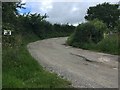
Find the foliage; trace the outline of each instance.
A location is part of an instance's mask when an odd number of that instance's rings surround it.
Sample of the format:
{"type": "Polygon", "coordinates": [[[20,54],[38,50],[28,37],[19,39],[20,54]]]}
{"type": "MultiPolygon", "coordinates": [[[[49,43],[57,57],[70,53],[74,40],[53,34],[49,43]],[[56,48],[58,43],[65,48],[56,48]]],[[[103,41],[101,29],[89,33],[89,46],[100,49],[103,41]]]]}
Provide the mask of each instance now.
{"type": "Polygon", "coordinates": [[[101,4],[96,5],[98,6],[89,7],[89,8],[87,12],[87,16],[86,14],[85,19],[89,20],[93,20],[93,19],[97,18],[101,20],[105,23],[107,24],[107,26],[111,28],[112,27],[113,28],[116,24],[116,22],[119,18],[120,14],[120,10],[119,8],[118,10],[119,6],[118,4],[114,4],[105,3],[101,4]]]}
{"type": "MultiPolygon", "coordinates": [[[[78,26],[73,34],[68,38],[67,43],[67,44],[75,47],[79,47],[79,48],[91,50],[96,51],[103,52],[107,53],[120,55],[120,47],[119,49],[120,40],[119,42],[120,34],[118,33],[108,35],[110,34],[108,34],[104,39],[103,37],[103,33],[107,31],[105,30],[108,30],[107,26],[103,23],[97,19],[94,20],[86,23],[84,23],[78,26]],[[97,35],[93,37],[91,37],[89,36],[92,35],[97,35]],[[97,40],[97,43],[94,42],[96,42],[97,40]],[[94,40],[95,38],[95,41],[94,40]]],[[[118,30],[119,28],[118,29],[119,23],[116,29],[118,30]]]]}
{"type": "MultiPolygon", "coordinates": [[[[101,21],[97,19],[92,20],[90,23],[92,23],[94,25],[96,32],[93,39],[94,42],[98,42],[102,40],[104,36],[103,37],[103,33],[107,33],[109,30],[106,25],[106,24],[101,21]]],[[[94,30],[93,33],[95,32],[94,30]]]]}
{"type": "MultiPolygon", "coordinates": [[[[72,46],[84,49],[89,50],[95,51],[98,52],[102,52],[111,54],[120,55],[120,45],[119,47],[120,43],[120,39],[119,41],[120,35],[118,34],[114,34],[110,35],[106,36],[107,37],[103,39],[98,43],[96,44],[92,42],[88,43],[85,43],[81,45],[80,44],[75,42],[71,44],[71,47],[72,46]]],[[[71,37],[67,38],[70,39],[71,39],[71,37]]],[[[69,41],[68,39],[67,43],[69,41]]],[[[69,43],[68,44],[70,45],[69,43]]]]}
{"type": "Polygon", "coordinates": [[[5,23],[10,23],[17,24],[15,23],[16,21],[16,17],[18,14],[17,8],[25,8],[22,6],[26,4],[19,2],[18,3],[12,2],[3,2],[2,5],[2,19],[4,20],[1,20],[5,23]]]}
{"type": "MultiPolygon", "coordinates": [[[[26,45],[29,43],[41,39],[34,34],[36,33],[29,33],[25,35],[26,34],[21,35],[21,33],[15,33],[15,30],[13,34],[11,35],[13,36],[3,36],[3,45],[2,54],[3,64],[2,68],[3,74],[2,80],[3,82],[2,84],[3,88],[53,88],[58,87],[56,88],[63,87],[69,87],[70,83],[69,81],[64,80],[56,75],[57,74],[51,73],[43,69],[42,66],[40,66],[36,60],[32,58],[32,57],[27,50],[26,45]]],[[[8,26],[6,25],[5,24],[3,28],[5,28],[7,29],[12,27],[12,26],[10,27],[10,23],[8,26]]]]}
{"type": "Polygon", "coordinates": [[[107,29],[107,27],[103,22],[96,19],[96,20],[91,21],[86,23],[81,23],[83,24],[78,25],[74,33],[69,37],[67,42],[69,45],[78,46],[78,47],[84,45],[85,43],[89,43],[94,42],[92,43],[97,43],[103,39],[103,34],[107,29]]]}
{"type": "Polygon", "coordinates": [[[67,42],[69,42],[67,43],[71,45],[75,45],[79,46],[83,44],[84,43],[88,43],[90,41],[91,33],[92,30],[95,29],[93,25],[89,23],[84,23],[86,24],[83,23],[77,26],[75,31],[70,37],[67,42]]]}
{"type": "Polygon", "coordinates": [[[120,35],[120,19],[119,21],[118,19],[117,24],[115,28],[115,31],[119,33],[120,35]]]}
{"type": "Polygon", "coordinates": [[[12,3],[2,3],[2,14],[3,22],[7,22],[8,23],[9,22],[10,23],[14,21],[16,17],[15,16],[16,8],[16,4],[11,2],[12,3]],[[11,20],[12,20],[12,21],[11,22],[11,20]]]}
{"type": "Polygon", "coordinates": [[[120,35],[118,34],[111,34],[113,35],[109,35],[100,42],[97,44],[95,49],[99,51],[108,53],[120,55],[120,49],[119,44],[120,46],[120,40],[119,42],[120,35]]]}
{"type": "Polygon", "coordinates": [[[75,41],[78,42],[82,43],[86,43],[90,42],[93,38],[93,34],[96,35],[94,33],[96,33],[94,25],[90,24],[92,23],[86,22],[88,23],[83,23],[76,28],[75,37],[75,41]],[[94,31],[95,32],[93,32],[93,31],[94,31]]]}
{"type": "MultiPolygon", "coordinates": [[[[63,79],[59,77],[55,74],[47,71],[42,68],[35,59],[32,58],[32,57],[27,50],[26,45],[31,42],[45,38],[49,38],[45,36],[51,35],[53,35],[48,37],[54,37],[55,35],[53,29],[53,25],[43,19],[47,18],[46,17],[46,15],[42,16],[39,14],[32,14],[22,15],[18,15],[14,12],[16,12],[16,3],[4,3],[3,6],[3,25],[2,30],[7,29],[12,30],[12,35],[10,36],[3,36],[2,48],[2,58],[3,62],[2,71],[3,71],[2,84],[3,88],[54,88],[71,87],[68,85],[72,84],[70,82],[63,79]]],[[[65,33],[63,33],[58,34],[61,35],[65,33]]],[[[56,37],[58,36],[57,34],[56,37]]]]}
{"type": "Polygon", "coordinates": [[[14,47],[12,48],[4,48],[3,51],[3,78],[2,76],[3,80],[2,79],[3,83],[3,85],[2,83],[3,88],[53,88],[58,87],[56,88],[61,87],[69,87],[70,82],[69,82],[65,80],[64,80],[53,73],[51,73],[43,69],[42,66],[40,66],[36,60],[32,58],[32,57],[28,52],[25,46],[20,46],[19,48],[15,48],[14,47]]]}
{"type": "Polygon", "coordinates": [[[21,29],[20,31],[21,33],[25,32],[23,33],[28,33],[28,30],[35,33],[36,35],[42,39],[49,38],[53,37],[66,36],[70,35],[74,30],[75,27],[71,25],[71,26],[67,24],[62,24],[64,25],[58,24],[53,24],[53,25],[49,22],[44,19],[48,17],[47,16],[46,14],[42,16],[39,14],[33,14],[27,13],[29,14],[19,15],[17,23],[18,27],[21,25],[21,29]]]}

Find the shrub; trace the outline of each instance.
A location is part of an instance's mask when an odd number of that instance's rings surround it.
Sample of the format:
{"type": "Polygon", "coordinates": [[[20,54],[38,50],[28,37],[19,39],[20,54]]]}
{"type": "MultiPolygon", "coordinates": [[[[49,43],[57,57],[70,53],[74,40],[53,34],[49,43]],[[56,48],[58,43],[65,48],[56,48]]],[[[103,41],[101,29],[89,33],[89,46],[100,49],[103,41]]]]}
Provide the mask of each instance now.
{"type": "Polygon", "coordinates": [[[94,19],[94,20],[89,23],[92,23],[94,26],[96,31],[93,31],[94,35],[95,34],[93,39],[95,39],[92,41],[98,42],[102,40],[104,35],[102,34],[108,32],[109,31],[106,24],[101,21],[97,19],[94,19]],[[95,32],[97,33],[94,33],[95,32]]]}
{"type": "Polygon", "coordinates": [[[79,25],[76,29],[76,31],[74,35],[74,40],[77,42],[81,43],[85,43],[89,42],[92,38],[92,31],[96,29],[95,28],[91,23],[86,23],[79,25]]]}
{"type": "Polygon", "coordinates": [[[96,19],[94,20],[89,22],[83,23],[77,26],[77,27],[74,33],[69,37],[67,42],[69,45],[73,45],[76,46],[77,44],[77,48],[80,44],[81,46],[84,45],[86,43],[92,43],[90,42],[95,43],[97,43],[103,39],[103,34],[107,29],[107,27],[103,22],[96,19]]]}
{"type": "MultiPolygon", "coordinates": [[[[107,24],[102,23],[104,22],[97,20],[99,19],[95,19],[95,20],[89,22],[83,23],[77,26],[73,34],[70,34],[72,35],[68,38],[66,43],[69,45],[76,47],[83,48],[83,49],[98,50],[97,47],[99,47],[99,45],[96,45],[103,40],[104,34],[102,33],[105,33],[108,29],[106,25],[107,24]]],[[[100,49],[99,51],[101,51],[100,49]]]]}
{"type": "Polygon", "coordinates": [[[117,23],[116,27],[114,29],[116,33],[117,31],[120,35],[120,20],[118,20],[117,23]]]}
{"type": "Polygon", "coordinates": [[[120,50],[119,46],[120,42],[119,41],[120,35],[116,34],[111,34],[113,35],[110,35],[105,38],[96,45],[97,47],[95,48],[99,50],[97,51],[108,52],[106,53],[116,54],[120,54],[120,50]]]}

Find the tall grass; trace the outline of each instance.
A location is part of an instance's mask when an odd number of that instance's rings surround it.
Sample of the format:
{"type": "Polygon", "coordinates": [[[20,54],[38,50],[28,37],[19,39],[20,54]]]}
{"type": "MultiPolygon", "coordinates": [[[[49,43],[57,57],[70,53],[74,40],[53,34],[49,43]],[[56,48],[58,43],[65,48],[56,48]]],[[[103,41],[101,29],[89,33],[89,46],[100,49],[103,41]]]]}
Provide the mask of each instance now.
{"type": "Polygon", "coordinates": [[[119,42],[120,35],[116,34],[111,34],[113,35],[110,35],[105,38],[100,42],[96,45],[96,49],[98,49],[98,51],[104,52],[112,54],[116,54],[120,55],[120,46],[119,48],[120,40],[119,42]]]}
{"type": "Polygon", "coordinates": [[[41,39],[39,38],[33,33],[29,33],[21,37],[21,34],[16,34],[12,36],[4,36],[3,39],[3,57],[2,55],[3,63],[3,75],[2,79],[3,83],[2,84],[3,88],[61,88],[70,87],[70,82],[63,79],[57,76],[56,74],[48,72],[49,71],[43,70],[42,66],[39,65],[37,61],[33,58],[32,57],[29,53],[26,47],[27,44],[34,41],[41,39]]]}
{"type": "Polygon", "coordinates": [[[68,45],[69,45],[80,48],[90,50],[101,52],[107,53],[111,54],[120,55],[120,49],[119,44],[120,46],[120,39],[119,41],[120,35],[118,34],[114,34],[106,36],[103,40],[102,40],[96,44],[92,42],[89,43],[79,44],[79,42],[73,43],[72,40],[73,42],[72,38],[73,39],[71,34],[71,38],[70,36],[67,41],[68,45]]]}

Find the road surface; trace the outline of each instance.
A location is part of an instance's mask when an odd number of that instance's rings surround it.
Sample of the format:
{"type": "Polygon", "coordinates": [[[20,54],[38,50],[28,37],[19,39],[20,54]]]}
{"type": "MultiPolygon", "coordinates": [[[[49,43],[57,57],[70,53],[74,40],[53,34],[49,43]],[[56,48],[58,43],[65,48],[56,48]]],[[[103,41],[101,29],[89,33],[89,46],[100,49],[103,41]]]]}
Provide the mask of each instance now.
{"type": "Polygon", "coordinates": [[[28,44],[27,47],[32,56],[45,68],[50,71],[53,72],[57,73],[60,76],[72,82],[73,87],[82,88],[118,88],[118,56],[114,55],[107,54],[95,52],[87,50],[77,49],[79,48],[74,48],[70,46],[67,46],[65,45],[66,37],[61,37],[59,38],[55,38],[38,41],[28,44]]]}

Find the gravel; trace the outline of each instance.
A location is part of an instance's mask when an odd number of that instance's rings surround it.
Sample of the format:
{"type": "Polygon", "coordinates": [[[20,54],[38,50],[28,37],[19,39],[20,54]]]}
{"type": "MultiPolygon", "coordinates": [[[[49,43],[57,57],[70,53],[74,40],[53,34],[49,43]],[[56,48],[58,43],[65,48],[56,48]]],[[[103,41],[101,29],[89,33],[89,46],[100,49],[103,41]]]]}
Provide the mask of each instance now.
{"type": "Polygon", "coordinates": [[[118,57],[117,55],[113,55],[102,53],[95,52],[87,50],[80,49],[71,47],[72,46],[66,46],[65,43],[67,37],[61,37],[59,38],[55,38],[47,39],[39,41],[34,42],[27,45],[27,47],[31,55],[46,69],[52,72],[54,72],[63,78],[68,80],[72,82],[72,86],[78,88],[118,88],[118,57]]]}

